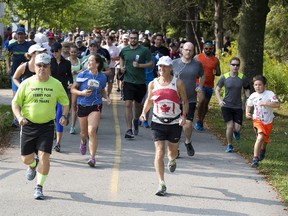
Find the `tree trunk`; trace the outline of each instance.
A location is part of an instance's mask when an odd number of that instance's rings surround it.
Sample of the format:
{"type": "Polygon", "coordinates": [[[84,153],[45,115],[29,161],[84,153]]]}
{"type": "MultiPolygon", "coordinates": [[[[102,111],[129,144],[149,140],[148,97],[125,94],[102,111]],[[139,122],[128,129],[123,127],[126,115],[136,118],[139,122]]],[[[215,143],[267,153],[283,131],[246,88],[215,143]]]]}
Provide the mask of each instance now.
{"type": "Polygon", "coordinates": [[[223,0],[216,0],[214,1],[215,11],[215,26],[214,30],[215,38],[216,42],[215,40],[216,55],[217,55],[221,54],[219,53],[223,46],[223,0]]]}
{"type": "Polygon", "coordinates": [[[268,14],[270,10],[268,4],[269,0],[245,0],[242,5],[241,10],[239,35],[238,40],[239,52],[239,56],[241,60],[241,68],[243,72],[249,79],[251,81],[254,76],[259,74],[263,74],[263,61],[264,39],[265,27],[267,14],[268,14]]]}

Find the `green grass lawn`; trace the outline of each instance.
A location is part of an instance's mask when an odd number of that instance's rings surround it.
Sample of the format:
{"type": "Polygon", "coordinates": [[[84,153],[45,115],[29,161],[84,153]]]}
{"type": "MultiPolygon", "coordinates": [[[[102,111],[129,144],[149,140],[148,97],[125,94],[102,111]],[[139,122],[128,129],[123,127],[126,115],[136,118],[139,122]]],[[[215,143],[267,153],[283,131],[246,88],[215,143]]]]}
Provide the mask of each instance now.
{"type": "MultiPolygon", "coordinates": [[[[282,104],[280,108],[275,110],[275,116],[273,127],[270,138],[271,142],[267,145],[266,156],[264,160],[260,162],[260,166],[257,168],[266,178],[269,183],[275,188],[276,188],[284,202],[288,205],[288,103],[282,104]]],[[[234,143],[235,150],[244,157],[247,161],[251,162],[253,155],[253,150],[256,137],[252,127],[252,120],[248,120],[244,118],[243,125],[241,131],[241,139],[238,141],[233,141],[234,143]]],[[[211,101],[208,113],[205,120],[206,124],[205,126],[211,130],[219,139],[223,141],[223,145],[226,144],[225,134],[226,126],[223,120],[220,108],[214,96],[211,101]]]]}
{"type": "Polygon", "coordinates": [[[7,146],[8,144],[9,133],[8,132],[12,129],[11,125],[13,118],[12,110],[10,105],[0,105],[0,154],[4,153],[3,152],[3,148],[7,146]]]}

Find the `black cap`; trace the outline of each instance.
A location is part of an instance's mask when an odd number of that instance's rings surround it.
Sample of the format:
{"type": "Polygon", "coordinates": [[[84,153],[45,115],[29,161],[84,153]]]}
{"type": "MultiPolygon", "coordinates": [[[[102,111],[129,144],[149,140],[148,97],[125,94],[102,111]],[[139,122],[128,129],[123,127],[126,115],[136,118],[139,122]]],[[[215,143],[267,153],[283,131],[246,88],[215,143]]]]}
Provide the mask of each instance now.
{"type": "Polygon", "coordinates": [[[95,40],[91,40],[89,46],[96,45],[94,46],[98,46],[98,42],[95,40]]]}
{"type": "Polygon", "coordinates": [[[53,43],[53,45],[51,47],[51,52],[57,51],[56,52],[60,49],[62,49],[62,47],[61,43],[57,42],[53,43]]]}

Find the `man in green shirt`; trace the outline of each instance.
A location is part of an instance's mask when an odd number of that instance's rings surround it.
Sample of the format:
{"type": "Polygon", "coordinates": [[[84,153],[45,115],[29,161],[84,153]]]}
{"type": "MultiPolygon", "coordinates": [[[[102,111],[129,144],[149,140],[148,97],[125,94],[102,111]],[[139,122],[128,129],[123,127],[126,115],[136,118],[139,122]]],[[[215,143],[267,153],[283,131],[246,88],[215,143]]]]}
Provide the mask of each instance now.
{"type": "Polygon", "coordinates": [[[35,63],[35,75],[25,80],[21,83],[17,92],[12,101],[12,110],[18,121],[21,126],[20,142],[21,146],[21,157],[24,164],[28,165],[26,176],[27,180],[32,181],[36,175],[36,166],[37,168],[37,183],[34,196],[35,199],[44,199],[42,188],[50,169],[50,157],[52,149],[54,133],[54,121],[56,114],[56,103],[59,102],[63,107],[62,116],[60,119],[60,125],[66,125],[67,116],[69,109],[69,100],[65,91],[60,81],[50,76],[50,56],[44,52],[36,56],[35,63]],[[34,152],[38,152],[39,159],[34,157],[34,152]],[[39,166],[37,166],[39,161],[39,166]]]}
{"type": "Polygon", "coordinates": [[[139,36],[138,32],[134,31],[130,33],[129,38],[130,45],[123,48],[120,53],[120,67],[121,73],[124,73],[123,86],[123,90],[125,105],[125,116],[126,122],[128,129],[124,137],[129,139],[134,138],[134,135],[138,135],[138,120],[141,114],[143,106],[141,104],[142,100],[146,93],[146,74],[144,70],[146,68],[154,68],[154,63],[152,57],[152,55],[148,49],[138,43],[139,36]],[[132,119],[133,119],[134,133],[132,131],[132,119]],[[134,101],[134,113],[133,111],[133,100],[134,101]],[[133,118],[133,112],[135,117],[133,118]]]}

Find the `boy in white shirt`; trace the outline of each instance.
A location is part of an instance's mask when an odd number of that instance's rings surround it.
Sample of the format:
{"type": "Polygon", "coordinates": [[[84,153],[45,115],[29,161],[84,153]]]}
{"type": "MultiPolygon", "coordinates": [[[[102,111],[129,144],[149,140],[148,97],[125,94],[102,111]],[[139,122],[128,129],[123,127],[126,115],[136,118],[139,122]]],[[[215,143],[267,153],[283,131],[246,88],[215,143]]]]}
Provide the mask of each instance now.
{"type": "Polygon", "coordinates": [[[255,92],[250,95],[247,101],[246,108],[246,118],[253,118],[253,126],[256,133],[256,140],[254,146],[254,156],[252,162],[252,167],[259,167],[259,161],[263,160],[265,156],[266,146],[268,142],[270,142],[269,138],[272,128],[273,120],[274,116],[273,112],[273,108],[279,108],[280,106],[279,100],[273,92],[269,90],[266,90],[266,86],[267,80],[264,76],[260,75],[256,75],[258,76],[253,77],[253,85],[255,92]],[[250,112],[253,105],[254,109],[253,116],[250,112]]]}

